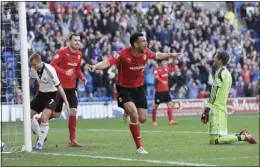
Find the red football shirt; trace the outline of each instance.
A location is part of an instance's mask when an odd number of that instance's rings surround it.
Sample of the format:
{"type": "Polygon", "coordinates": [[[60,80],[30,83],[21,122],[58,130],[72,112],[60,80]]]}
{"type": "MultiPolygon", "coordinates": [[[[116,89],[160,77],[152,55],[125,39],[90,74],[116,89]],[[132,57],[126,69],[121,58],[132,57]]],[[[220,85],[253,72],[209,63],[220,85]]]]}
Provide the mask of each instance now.
{"type": "Polygon", "coordinates": [[[67,89],[76,88],[76,74],[82,81],[84,80],[84,76],[81,70],[81,63],[82,53],[79,51],[78,50],[74,53],[71,51],[69,47],[65,47],[58,50],[56,55],[52,61],[51,64],[55,69],[59,78],[61,84],[64,89],[67,89]],[[74,69],[74,73],[70,76],[65,75],[66,71],[70,69],[74,69]]]}
{"type": "Polygon", "coordinates": [[[139,87],[143,85],[144,83],[144,77],[143,73],[145,66],[147,63],[148,59],[154,59],[156,58],[156,54],[149,49],[147,48],[144,52],[144,53],[137,55],[139,56],[134,56],[132,52],[132,48],[130,46],[119,51],[114,55],[109,58],[108,61],[110,65],[117,64],[118,73],[116,77],[116,84],[122,86],[122,87],[133,88],[139,87]]]}
{"type": "Polygon", "coordinates": [[[156,83],[156,92],[162,92],[169,91],[168,80],[168,76],[169,72],[172,72],[173,71],[173,67],[165,67],[167,68],[161,67],[157,67],[154,72],[155,73],[156,83]]]}

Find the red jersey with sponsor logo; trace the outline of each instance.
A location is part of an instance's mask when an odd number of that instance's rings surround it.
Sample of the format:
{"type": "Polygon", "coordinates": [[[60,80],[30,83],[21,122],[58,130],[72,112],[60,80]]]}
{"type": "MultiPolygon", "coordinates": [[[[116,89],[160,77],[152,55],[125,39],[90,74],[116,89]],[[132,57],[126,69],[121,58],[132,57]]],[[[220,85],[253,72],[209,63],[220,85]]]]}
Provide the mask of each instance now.
{"type": "Polygon", "coordinates": [[[121,50],[114,55],[109,58],[108,61],[110,65],[117,64],[118,73],[116,77],[116,84],[122,86],[122,87],[133,88],[139,87],[143,85],[144,83],[144,77],[143,73],[145,66],[147,63],[148,59],[154,59],[156,58],[156,54],[147,48],[144,52],[144,53],[137,55],[139,56],[134,56],[132,52],[132,47],[128,47],[121,50]]]}
{"type": "Polygon", "coordinates": [[[168,76],[169,72],[172,72],[173,71],[173,67],[157,67],[154,72],[155,73],[156,83],[156,92],[162,92],[169,91],[168,80],[168,76]]]}
{"type": "Polygon", "coordinates": [[[81,63],[82,53],[79,51],[78,50],[74,53],[71,51],[69,47],[65,47],[58,50],[57,53],[51,63],[51,64],[55,69],[56,71],[60,81],[63,88],[66,89],[76,88],[76,74],[82,81],[84,78],[84,76],[81,70],[81,63]],[[70,76],[65,75],[66,71],[70,69],[74,69],[74,73],[70,76]]]}

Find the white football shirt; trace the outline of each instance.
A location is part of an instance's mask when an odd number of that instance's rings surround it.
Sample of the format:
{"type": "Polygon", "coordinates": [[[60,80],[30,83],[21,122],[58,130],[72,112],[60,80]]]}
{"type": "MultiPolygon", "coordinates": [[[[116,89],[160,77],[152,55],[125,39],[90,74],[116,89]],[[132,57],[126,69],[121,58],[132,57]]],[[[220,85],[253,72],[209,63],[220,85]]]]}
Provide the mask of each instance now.
{"type": "Polygon", "coordinates": [[[54,68],[54,67],[49,64],[45,63],[43,63],[43,67],[41,71],[38,71],[33,68],[30,69],[30,78],[38,81],[39,85],[39,91],[44,92],[53,92],[57,91],[57,87],[60,85],[60,81],[59,80],[55,69],[54,68]]]}

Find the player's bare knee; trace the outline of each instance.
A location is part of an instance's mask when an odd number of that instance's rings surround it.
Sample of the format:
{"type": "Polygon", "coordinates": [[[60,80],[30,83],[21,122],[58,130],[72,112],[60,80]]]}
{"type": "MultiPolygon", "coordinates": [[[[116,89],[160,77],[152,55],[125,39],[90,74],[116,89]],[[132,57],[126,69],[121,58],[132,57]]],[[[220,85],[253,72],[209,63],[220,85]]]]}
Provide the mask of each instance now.
{"type": "Polygon", "coordinates": [[[141,123],[145,123],[146,122],[146,118],[144,117],[139,117],[139,122],[141,123]]]}
{"type": "Polygon", "coordinates": [[[72,116],[76,116],[77,112],[77,109],[75,108],[71,108],[70,111],[70,115],[72,116]]]}
{"type": "Polygon", "coordinates": [[[41,122],[44,123],[48,122],[50,115],[51,117],[52,111],[49,109],[44,109],[41,116],[41,122]]]}
{"type": "Polygon", "coordinates": [[[129,115],[130,119],[132,123],[137,123],[138,119],[138,114],[135,112],[131,112],[129,115]]]}
{"type": "Polygon", "coordinates": [[[48,122],[49,118],[47,114],[45,113],[46,114],[42,113],[41,118],[41,122],[44,123],[48,122]]]}
{"type": "Polygon", "coordinates": [[[158,106],[154,103],[152,105],[152,109],[155,110],[156,110],[158,106]]]}
{"type": "Polygon", "coordinates": [[[168,108],[172,108],[173,107],[173,103],[172,102],[168,102],[167,105],[168,108]]]}

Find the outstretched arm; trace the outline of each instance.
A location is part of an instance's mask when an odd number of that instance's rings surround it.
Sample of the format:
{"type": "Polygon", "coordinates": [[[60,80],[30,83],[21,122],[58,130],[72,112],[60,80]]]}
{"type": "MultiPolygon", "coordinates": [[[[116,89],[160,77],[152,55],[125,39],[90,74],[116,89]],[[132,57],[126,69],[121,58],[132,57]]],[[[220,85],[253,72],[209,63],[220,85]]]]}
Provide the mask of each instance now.
{"type": "Polygon", "coordinates": [[[156,53],[156,59],[161,59],[170,58],[174,58],[174,59],[178,58],[178,56],[182,53],[156,53]]]}
{"type": "Polygon", "coordinates": [[[103,61],[98,63],[94,65],[88,65],[89,68],[91,72],[94,72],[96,70],[103,70],[109,68],[110,64],[107,60],[105,60],[103,61]]]}
{"type": "Polygon", "coordinates": [[[114,64],[118,64],[120,61],[120,53],[116,53],[112,56],[108,58],[110,59],[106,60],[105,60],[94,65],[88,65],[90,71],[93,72],[96,70],[103,70],[108,68],[114,64]]]}

